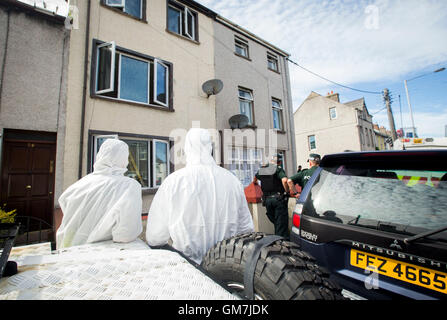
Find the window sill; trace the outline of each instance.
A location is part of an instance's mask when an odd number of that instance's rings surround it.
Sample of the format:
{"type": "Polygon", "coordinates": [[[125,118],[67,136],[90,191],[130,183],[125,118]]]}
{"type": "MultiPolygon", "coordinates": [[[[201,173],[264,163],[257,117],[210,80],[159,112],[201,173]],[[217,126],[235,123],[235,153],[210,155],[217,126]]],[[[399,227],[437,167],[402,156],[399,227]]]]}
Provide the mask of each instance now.
{"type": "Polygon", "coordinates": [[[277,70],[269,68],[266,68],[269,70],[275,73],[280,74],[282,74],[277,70]]]}
{"type": "Polygon", "coordinates": [[[248,125],[243,128],[241,129],[247,129],[248,128],[253,129],[257,129],[257,126],[255,125],[248,125]]]}
{"type": "Polygon", "coordinates": [[[101,99],[129,105],[133,105],[137,106],[150,108],[168,112],[175,112],[174,108],[160,106],[158,105],[148,104],[136,102],[129,101],[125,100],[121,100],[116,98],[98,95],[93,93],[90,97],[93,99],[101,99]]]}
{"type": "Polygon", "coordinates": [[[277,129],[273,129],[276,133],[281,134],[286,134],[287,132],[283,130],[277,129]]]}
{"type": "Polygon", "coordinates": [[[156,194],[156,193],[158,190],[158,188],[142,188],[142,194],[145,195],[152,195],[156,194]]]}
{"type": "Polygon", "coordinates": [[[249,60],[247,61],[252,61],[250,58],[239,54],[235,52],[234,53],[235,55],[244,59],[249,60]]]}
{"type": "Polygon", "coordinates": [[[122,10],[112,7],[102,2],[100,2],[100,4],[101,6],[106,8],[117,13],[143,23],[148,24],[146,17],[139,18],[127,13],[122,11],[122,10]]]}
{"type": "Polygon", "coordinates": [[[165,31],[168,33],[181,39],[189,41],[197,45],[200,45],[200,42],[196,40],[194,40],[190,38],[177,33],[170,30],[166,28],[165,31]]]}

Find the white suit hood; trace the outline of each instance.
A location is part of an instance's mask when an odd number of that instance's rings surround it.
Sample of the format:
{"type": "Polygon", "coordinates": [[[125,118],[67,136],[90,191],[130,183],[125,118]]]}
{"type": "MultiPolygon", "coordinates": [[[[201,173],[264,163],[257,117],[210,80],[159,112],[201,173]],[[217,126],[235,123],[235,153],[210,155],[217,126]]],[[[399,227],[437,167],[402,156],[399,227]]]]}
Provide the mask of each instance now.
{"type": "Polygon", "coordinates": [[[212,155],[212,143],[210,135],[205,129],[199,129],[195,128],[188,131],[185,140],[185,147],[184,149],[186,157],[186,161],[187,165],[217,165],[212,155]]]}
{"type": "Polygon", "coordinates": [[[168,176],[158,190],[152,202],[149,212],[146,233],[146,239],[151,247],[166,244],[171,238],[173,247],[182,252],[196,262],[201,263],[203,257],[210,248],[214,246],[217,242],[241,233],[254,231],[253,223],[247,203],[242,185],[238,179],[227,170],[218,166],[211,155],[212,147],[210,135],[206,129],[193,128],[188,133],[185,141],[186,167],[175,172],[168,176]]]}
{"type": "Polygon", "coordinates": [[[62,223],[57,232],[56,238],[57,248],[61,248],[101,241],[110,240],[117,242],[129,242],[135,240],[142,231],[141,215],[142,211],[141,185],[133,179],[123,176],[127,169],[129,152],[127,144],[117,139],[107,139],[102,145],[97,155],[93,173],[87,175],[66,189],[59,198],[59,202],[63,215],[62,223]]]}

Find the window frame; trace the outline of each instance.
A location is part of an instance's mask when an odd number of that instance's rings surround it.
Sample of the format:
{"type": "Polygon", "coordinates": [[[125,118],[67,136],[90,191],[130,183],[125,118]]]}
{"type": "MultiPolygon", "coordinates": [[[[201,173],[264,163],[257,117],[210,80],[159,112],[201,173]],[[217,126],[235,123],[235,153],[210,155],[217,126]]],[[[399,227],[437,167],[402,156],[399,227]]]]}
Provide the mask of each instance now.
{"type": "Polygon", "coordinates": [[[115,91],[115,74],[116,70],[115,66],[116,58],[116,45],[115,41],[110,41],[112,42],[106,42],[96,47],[96,66],[95,87],[95,93],[98,94],[102,95],[102,94],[111,92],[115,91]],[[110,80],[109,89],[98,90],[98,82],[99,68],[100,66],[99,61],[100,49],[107,46],[111,46],[111,50],[112,52],[110,68],[111,69],[110,74],[110,80]]]}
{"type": "Polygon", "coordinates": [[[267,52],[267,68],[272,71],[279,73],[279,60],[278,56],[275,55],[269,52],[267,52]],[[271,68],[270,65],[270,60],[274,60],[276,68],[271,68]]]}
{"type": "Polygon", "coordinates": [[[234,50],[235,55],[248,59],[250,59],[249,47],[249,43],[248,40],[246,40],[236,35],[234,37],[235,52],[234,50]],[[236,47],[245,48],[246,54],[246,55],[241,54],[237,52],[236,47]]]}
{"type": "Polygon", "coordinates": [[[173,64],[170,62],[131,50],[120,47],[115,44],[114,62],[111,67],[114,71],[113,77],[114,85],[113,90],[103,91],[97,91],[99,63],[99,48],[103,45],[114,43],[114,41],[109,42],[105,42],[97,39],[93,39],[92,52],[92,56],[90,81],[90,94],[91,98],[97,98],[129,104],[134,104],[139,106],[143,106],[171,112],[174,112],[173,89],[173,64]],[[120,98],[120,93],[118,93],[118,89],[120,89],[121,63],[122,62],[116,63],[117,54],[119,59],[122,54],[136,60],[140,60],[148,63],[148,85],[149,89],[148,96],[148,102],[146,103],[120,98]],[[152,92],[156,86],[154,86],[154,78],[151,74],[155,61],[162,63],[164,67],[167,67],[166,90],[167,97],[166,99],[166,103],[161,103],[152,97],[152,92]],[[113,96],[108,94],[106,93],[113,93],[113,96]],[[115,68],[118,67],[118,72],[115,68]]]}
{"type": "Polygon", "coordinates": [[[282,104],[280,99],[274,98],[272,97],[271,101],[272,109],[272,115],[273,129],[279,131],[284,131],[285,129],[284,127],[283,110],[282,104]],[[275,128],[274,116],[273,115],[274,111],[277,111],[279,115],[280,127],[281,128],[275,128]],[[274,102],[277,102],[279,105],[279,107],[274,106],[274,102]]]}
{"type": "Polygon", "coordinates": [[[126,15],[140,21],[147,22],[146,19],[146,6],[147,0],[140,0],[140,15],[136,16],[125,11],[126,0],[121,0],[121,4],[111,4],[110,5],[109,0],[101,0],[100,4],[101,3],[104,7],[110,8],[116,12],[126,15]]]}
{"type": "Polygon", "coordinates": [[[248,167],[251,167],[250,172],[253,176],[250,177],[248,184],[251,182],[258,169],[261,167],[264,161],[264,153],[262,148],[250,147],[230,145],[229,144],[228,149],[229,149],[227,161],[228,161],[227,169],[245,186],[243,182],[240,178],[240,171],[243,171],[241,166],[244,164],[248,167]],[[244,150],[246,150],[247,158],[248,159],[244,159],[244,150]],[[234,170],[230,167],[233,165],[235,166],[234,170]],[[253,170],[252,168],[256,168],[257,165],[259,167],[253,170]],[[234,172],[238,171],[239,175],[234,172]],[[234,150],[234,156],[232,155],[234,150]],[[240,169],[235,169],[238,167],[240,169]]]}
{"type": "Polygon", "coordinates": [[[337,115],[338,116],[336,107],[334,106],[335,107],[330,107],[329,110],[329,114],[330,120],[334,120],[337,119],[337,115]],[[334,110],[335,112],[335,117],[332,117],[332,112],[330,111],[334,110]]]}
{"type": "Polygon", "coordinates": [[[308,135],[308,143],[309,151],[315,150],[317,149],[316,144],[316,136],[314,135],[308,135]],[[312,137],[313,137],[314,148],[312,148],[311,136],[312,137]]]}
{"type": "Polygon", "coordinates": [[[96,155],[97,139],[100,138],[106,137],[118,139],[124,142],[123,140],[135,140],[146,141],[148,147],[147,164],[148,168],[147,168],[149,176],[148,179],[148,186],[146,187],[141,186],[143,193],[155,193],[159,187],[155,183],[155,163],[155,141],[165,143],[167,146],[167,175],[168,175],[175,171],[174,164],[169,161],[171,161],[170,152],[175,142],[168,137],[134,134],[130,133],[112,132],[89,130],[89,136],[88,155],[89,163],[87,173],[93,172],[93,167],[96,160],[96,155]]]}
{"type": "Polygon", "coordinates": [[[153,171],[152,178],[152,186],[153,188],[157,188],[161,186],[161,184],[157,186],[156,179],[156,142],[166,144],[167,156],[166,154],[167,160],[167,164],[166,162],[168,172],[166,178],[170,173],[170,167],[169,165],[170,161],[169,142],[167,141],[156,139],[152,139],[152,157],[151,161],[152,165],[152,173],[153,171]]]}
{"type": "MultiPolygon", "coordinates": [[[[169,67],[160,60],[158,59],[154,59],[153,64],[154,71],[153,73],[154,77],[153,84],[153,100],[161,105],[168,107],[169,99],[170,96],[169,91],[169,78],[170,80],[169,73],[169,67]],[[157,91],[158,87],[157,83],[158,75],[157,68],[158,64],[159,64],[165,68],[166,72],[165,80],[166,88],[166,102],[159,101],[157,98],[157,91]]],[[[150,96],[149,99],[150,101],[150,96]]]]}
{"type": "Polygon", "coordinates": [[[198,13],[187,6],[184,5],[172,0],[166,1],[167,5],[166,10],[166,31],[173,34],[192,41],[198,44],[199,36],[198,29],[199,31],[198,22],[199,17],[198,13]],[[169,29],[169,9],[171,8],[179,12],[180,16],[179,27],[180,33],[169,29]],[[189,28],[188,16],[192,17],[192,34],[189,33],[189,28]]]}
{"type": "Polygon", "coordinates": [[[150,104],[151,99],[150,98],[150,72],[151,64],[152,62],[124,53],[120,52],[116,52],[119,54],[119,66],[118,75],[117,98],[121,101],[130,102],[135,103],[150,104]],[[147,88],[147,102],[136,101],[127,99],[121,98],[121,88],[122,60],[122,56],[128,57],[128,58],[144,62],[148,64],[148,70],[147,79],[148,83],[147,88]]]}
{"type": "Polygon", "coordinates": [[[251,124],[250,121],[250,117],[248,125],[250,126],[254,126],[255,125],[254,110],[254,97],[253,92],[252,90],[240,87],[238,87],[238,92],[239,110],[239,114],[243,114],[241,108],[241,100],[247,101],[249,102],[249,106],[251,119],[251,124]],[[240,91],[243,91],[250,94],[251,98],[252,99],[248,99],[240,95],[240,91]]]}

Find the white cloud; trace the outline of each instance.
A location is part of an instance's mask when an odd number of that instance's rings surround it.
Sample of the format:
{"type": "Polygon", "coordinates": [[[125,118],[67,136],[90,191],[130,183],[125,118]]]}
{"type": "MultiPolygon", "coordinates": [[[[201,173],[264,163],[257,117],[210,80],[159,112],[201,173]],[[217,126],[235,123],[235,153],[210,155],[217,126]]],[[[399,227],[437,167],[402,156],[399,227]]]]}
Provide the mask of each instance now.
{"type": "MultiPolygon", "coordinates": [[[[413,116],[418,135],[421,137],[444,137],[445,131],[445,125],[447,125],[447,109],[439,113],[415,112],[414,111],[413,116]]],[[[374,115],[374,122],[389,128],[387,115],[386,111],[374,115]]],[[[403,123],[404,127],[411,127],[411,120],[409,112],[402,112],[403,123]]],[[[400,118],[400,113],[395,112],[393,116],[394,116],[396,130],[400,127],[401,123],[400,118]]]]}
{"type": "MultiPolygon", "coordinates": [[[[421,69],[447,60],[447,1],[427,0],[389,0],[363,1],[353,0],[349,1],[333,0],[244,0],[198,0],[199,2],[291,54],[291,59],[311,70],[334,81],[348,85],[354,84],[358,87],[361,83],[402,81],[404,75],[416,69],[421,69]]],[[[290,65],[290,74],[294,109],[298,107],[311,90],[324,94],[329,86],[327,82],[312,75],[294,65],[290,65]]],[[[384,88],[365,88],[367,90],[380,91],[384,88]]]]}

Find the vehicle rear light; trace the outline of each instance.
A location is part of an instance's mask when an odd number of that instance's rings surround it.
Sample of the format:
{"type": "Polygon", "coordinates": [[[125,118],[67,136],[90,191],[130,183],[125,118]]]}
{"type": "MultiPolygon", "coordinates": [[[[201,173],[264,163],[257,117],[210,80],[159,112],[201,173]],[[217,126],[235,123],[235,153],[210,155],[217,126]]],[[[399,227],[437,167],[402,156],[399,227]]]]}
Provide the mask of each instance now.
{"type": "Polygon", "coordinates": [[[301,227],[300,226],[301,215],[299,215],[295,213],[293,215],[293,226],[297,228],[301,227]]]}
{"type": "Polygon", "coordinates": [[[293,213],[292,222],[294,227],[298,228],[300,227],[300,223],[303,206],[303,205],[298,203],[297,205],[296,203],[295,209],[293,213]]]}

